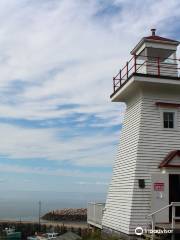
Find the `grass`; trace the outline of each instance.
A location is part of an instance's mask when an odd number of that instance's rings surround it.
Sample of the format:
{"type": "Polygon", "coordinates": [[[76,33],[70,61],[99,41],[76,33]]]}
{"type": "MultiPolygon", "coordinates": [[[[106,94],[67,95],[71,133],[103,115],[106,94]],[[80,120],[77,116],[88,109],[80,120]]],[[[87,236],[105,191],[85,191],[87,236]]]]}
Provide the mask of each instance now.
{"type": "Polygon", "coordinates": [[[100,230],[95,230],[95,231],[90,233],[86,236],[81,239],[84,240],[124,240],[122,239],[121,239],[117,237],[113,236],[109,236],[106,238],[102,237],[101,232],[100,230]]]}
{"type": "MultiPolygon", "coordinates": [[[[89,233],[81,239],[84,240],[122,240],[124,239],[115,236],[111,236],[105,237],[107,238],[102,237],[101,232],[100,230],[96,230],[96,231],[89,233]]],[[[158,240],[164,240],[162,239],[166,240],[170,239],[171,236],[167,236],[165,235],[163,236],[155,236],[155,238],[153,239],[158,240]]],[[[150,235],[149,236],[143,237],[142,236],[142,240],[150,240],[153,238],[150,235]]]]}

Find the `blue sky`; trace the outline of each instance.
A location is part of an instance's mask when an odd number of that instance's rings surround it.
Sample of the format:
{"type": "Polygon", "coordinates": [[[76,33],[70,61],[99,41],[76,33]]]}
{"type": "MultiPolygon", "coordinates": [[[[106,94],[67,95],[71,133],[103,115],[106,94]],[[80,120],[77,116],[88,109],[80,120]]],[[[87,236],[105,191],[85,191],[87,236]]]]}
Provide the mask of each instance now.
{"type": "Polygon", "coordinates": [[[134,0],[30,0],[1,0],[0,5],[0,110],[0,190],[8,189],[12,190],[76,192],[106,192],[111,176],[113,161],[115,157],[125,108],[122,103],[111,103],[109,97],[112,92],[112,77],[130,57],[129,52],[141,38],[150,34],[150,30],[153,26],[158,29],[158,35],[179,39],[180,4],[178,0],[169,1],[165,0],[134,0]]]}

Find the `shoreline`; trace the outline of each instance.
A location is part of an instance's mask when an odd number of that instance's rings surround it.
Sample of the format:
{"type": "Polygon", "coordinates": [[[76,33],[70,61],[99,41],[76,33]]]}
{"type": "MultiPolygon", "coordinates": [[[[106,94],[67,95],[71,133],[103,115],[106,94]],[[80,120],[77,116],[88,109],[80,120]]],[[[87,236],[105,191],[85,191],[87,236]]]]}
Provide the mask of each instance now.
{"type": "MultiPolygon", "coordinates": [[[[73,221],[55,221],[41,220],[40,223],[41,225],[52,226],[63,226],[63,225],[67,227],[80,228],[88,228],[88,226],[87,222],[81,221],[83,222],[73,221]]],[[[25,224],[39,224],[39,221],[35,220],[6,220],[8,219],[4,220],[1,219],[0,221],[0,225],[2,223],[16,224],[20,223],[25,224]]]]}

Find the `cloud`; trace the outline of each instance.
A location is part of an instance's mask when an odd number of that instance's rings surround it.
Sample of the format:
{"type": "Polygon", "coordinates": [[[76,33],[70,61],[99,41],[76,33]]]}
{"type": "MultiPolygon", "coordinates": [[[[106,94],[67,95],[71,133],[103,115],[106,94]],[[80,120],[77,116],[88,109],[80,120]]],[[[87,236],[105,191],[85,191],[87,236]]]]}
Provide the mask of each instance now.
{"type": "Polygon", "coordinates": [[[1,16],[7,14],[12,16],[0,23],[2,40],[0,42],[1,53],[2,59],[0,67],[1,71],[1,79],[0,83],[2,92],[12,88],[14,82],[18,79],[24,86],[21,92],[11,95],[7,92],[6,96],[4,95],[0,107],[1,116],[6,117],[33,119],[41,119],[69,117],[69,110],[57,108],[60,104],[76,103],[79,106],[73,112],[98,115],[107,117],[106,122],[112,122],[111,118],[118,119],[119,112],[117,107],[110,103],[109,96],[112,91],[112,76],[128,58],[129,51],[140,37],[147,33],[148,28],[152,26],[160,25],[162,32],[166,30],[163,21],[165,22],[172,18],[177,16],[179,7],[178,1],[146,1],[143,6],[141,1],[104,1],[76,1],[72,0],[66,1],[39,1],[38,5],[35,1],[6,1],[9,3],[1,3],[1,16]],[[111,10],[113,14],[102,14],[103,9],[108,9],[119,9],[115,12],[111,10]],[[156,8],[159,14],[152,14],[156,8]],[[12,97],[14,104],[11,104],[12,97]],[[14,103],[17,107],[15,110],[14,103]],[[107,118],[109,113],[110,119],[107,118]],[[159,7],[163,4],[163,8],[159,7]]]}
{"type": "Polygon", "coordinates": [[[66,129],[54,128],[44,128],[38,129],[18,127],[7,124],[0,124],[1,139],[0,140],[0,151],[1,155],[5,156],[12,159],[45,159],[59,162],[66,161],[64,160],[71,162],[72,165],[91,166],[102,166],[100,165],[109,166],[111,163],[114,146],[113,142],[116,142],[116,132],[107,138],[104,132],[100,133],[89,134],[88,136],[82,136],[78,134],[73,136],[73,132],[68,134],[72,137],[65,139],[64,136],[71,130],[66,129]]]}
{"type": "MultiPolygon", "coordinates": [[[[60,104],[75,103],[79,104],[77,111],[88,113],[86,109],[91,109],[91,113],[95,114],[102,107],[105,116],[111,108],[112,117],[118,118],[118,109],[109,103],[109,96],[112,90],[112,76],[127,59],[130,48],[137,40],[137,38],[143,36],[148,26],[160,24],[163,30],[162,21],[170,18],[170,12],[173,12],[174,16],[177,14],[178,3],[174,0],[169,3],[162,1],[151,1],[150,7],[143,12],[144,8],[138,8],[138,10],[129,7],[130,1],[112,1],[112,5],[108,0],[103,5],[101,1],[61,1],[40,1],[37,6],[34,1],[28,2],[20,0],[17,5],[17,1],[13,1],[9,4],[2,4],[2,11],[10,14],[10,10],[14,12],[6,21],[1,23],[2,39],[0,43],[2,60],[1,65],[1,83],[2,90],[11,88],[13,82],[19,79],[24,85],[22,92],[16,94],[14,101],[18,107],[15,112],[13,105],[7,103],[1,104],[0,109],[2,116],[32,119],[41,119],[53,117],[65,117],[69,115],[68,111],[55,108],[60,104]],[[113,15],[100,16],[97,21],[95,17],[103,8],[110,7],[110,5],[121,8],[113,15]],[[161,9],[160,14],[151,15],[155,6],[157,10],[162,3],[166,8],[161,9]],[[104,18],[108,19],[108,26],[104,26],[104,18]]],[[[133,3],[137,6],[141,5],[141,1],[133,3]]],[[[7,97],[9,101],[9,93],[7,97]]]]}
{"type": "MultiPolygon", "coordinates": [[[[109,173],[104,173],[103,175],[99,176],[97,171],[95,171],[90,173],[86,173],[82,171],[78,170],[71,170],[59,169],[51,170],[47,168],[31,167],[24,167],[20,165],[13,165],[13,166],[9,164],[0,164],[0,172],[3,173],[8,173],[27,174],[33,174],[49,176],[70,177],[74,177],[92,179],[97,178],[98,175],[98,179],[109,179],[110,175],[109,173]]],[[[95,182],[96,185],[107,185],[102,182],[95,182]]],[[[0,179],[0,183],[1,183],[5,182],[5,179],[0,179]]],[[[31,182],[31,180],[27,180],[27,179],[23,182],[31,182]]],[[[78,184],[83,184],[83,182],[79,182],[78,184]]]]}
{"type": "Polygon", "coordinates": [[[111,103],[109,97],[112,92],[112,77],[129,58],[129,52],[142,37],[149,34],[149,29],[153,27],[158,28],[158,33],[169,37],[175,37],[175,30],[179,19],[180,3],[176,0],[169,1],[163,0],[158,1],[152,0],[143,1],[117,0],[86,0],[60,0],[31,1],[25,0],[1,0],[0,5],[0,69],[1,73],[0,84],[0,130],[1,134],[0,147],[0,155],[14,160],[18,159],[22,160],[31,159],[42,159],[59,162],[70,162],[72,166],[88,167],[111,166],[119,136],[120,125],[123,119],[125,108],[123,104],[111,103]]]}
{"type": "Polygon", "coordinates": [[[82,182],[78,182],[75,184],[82,185],[108,185],[108,183],[106,182],[86,182],[80,181],[82,182]]]}

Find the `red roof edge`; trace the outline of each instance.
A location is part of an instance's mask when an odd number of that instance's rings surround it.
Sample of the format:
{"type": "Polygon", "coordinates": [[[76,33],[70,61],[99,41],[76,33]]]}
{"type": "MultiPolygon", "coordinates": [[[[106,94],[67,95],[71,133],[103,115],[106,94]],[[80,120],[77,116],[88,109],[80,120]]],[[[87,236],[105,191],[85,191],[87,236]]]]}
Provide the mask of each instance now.
{"type": "Polygon", "coordinates": [[[153,35],[145,37],[144,38],[144,39],[149,40],[162,41],[169,42],[178,43],[179,41],[167,38],[161,37],[157,35],[153,36],[153,35]]]}
{"type": "Polygon", "coordinates": [[[156,104],[155,102],[156,106],[165,107],[177,108],[180,107],[180,103],[175,103],[161,102],[156,102],[156,104]]]}
{"type": "Polygon", "coordinates": [[[173,158],[178,155],[179,157],[180,155],[180,150],[173,150],[175,151],[171,151],[164,159],[161,163],[160,162],[159,168],[168,167],[175,167],[175,168],[179,167],[180,169],[180,165],[171,165],[170,163],[173,158]]]}

